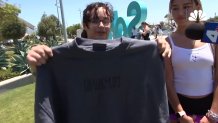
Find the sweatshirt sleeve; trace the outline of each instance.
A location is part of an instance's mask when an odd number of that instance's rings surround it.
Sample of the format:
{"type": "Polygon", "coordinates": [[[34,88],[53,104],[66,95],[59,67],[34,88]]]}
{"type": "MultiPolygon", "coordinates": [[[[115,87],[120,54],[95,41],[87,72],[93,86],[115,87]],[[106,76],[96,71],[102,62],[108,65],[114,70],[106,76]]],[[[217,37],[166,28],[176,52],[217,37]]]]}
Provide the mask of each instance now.
{"type": "Polygon", "coordinates": [[[35,91],[35,123],[53,123],[55,122],[54,115],[54,110],[52,104],[52,95],[53,97],[52,88],[52,79],[51,72],[49,69],[48,65],[46,64],[47,65],[43,65],[37,68],[36,82],[35,91]]]}

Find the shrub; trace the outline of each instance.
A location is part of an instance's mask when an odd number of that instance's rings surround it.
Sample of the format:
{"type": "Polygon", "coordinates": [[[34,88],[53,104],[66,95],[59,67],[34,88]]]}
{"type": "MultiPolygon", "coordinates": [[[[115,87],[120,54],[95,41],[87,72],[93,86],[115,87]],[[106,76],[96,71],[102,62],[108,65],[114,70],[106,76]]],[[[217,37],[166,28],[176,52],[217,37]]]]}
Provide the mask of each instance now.
{"type": "Polygon", "coordinates": [[[7,60],[7,57],[8,59],[6,52],[5,54],[5,50],[0,50],[0,68],[5,67],[7,67],[9,63],[7,60]]]}
{"type": "Polygon", "coordinates": [[[12,72],[12,70],[10,69],[5,69],[7,70],[1,69],[0,70],[0,81],[6,80],[14,77],[20,75],[20,74],[16,72],[12,72]]]}

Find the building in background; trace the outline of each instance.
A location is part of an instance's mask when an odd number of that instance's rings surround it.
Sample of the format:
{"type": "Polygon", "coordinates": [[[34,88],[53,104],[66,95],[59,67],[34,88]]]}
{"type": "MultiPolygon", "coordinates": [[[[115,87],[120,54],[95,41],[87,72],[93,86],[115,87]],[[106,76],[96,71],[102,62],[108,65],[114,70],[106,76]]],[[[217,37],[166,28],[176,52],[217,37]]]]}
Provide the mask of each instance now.
{"type": "Polygon", "coordinates": [[[30,35],[35,33],[35,26],[25,20],[21,18],[19,18],[21,21],[25,23],[26,27],[26,35],[30,35]]]}

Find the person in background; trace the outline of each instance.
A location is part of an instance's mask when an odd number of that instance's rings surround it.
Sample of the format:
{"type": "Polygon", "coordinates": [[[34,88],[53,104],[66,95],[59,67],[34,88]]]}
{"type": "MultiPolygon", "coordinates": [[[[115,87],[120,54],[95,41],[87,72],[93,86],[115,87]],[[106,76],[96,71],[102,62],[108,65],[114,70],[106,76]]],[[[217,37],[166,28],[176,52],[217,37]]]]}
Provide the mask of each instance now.
{"type": "Polygon", "coordinates": [[[194,23],[187,20],[191,12],[195,10],[202,10],[202,5],[200,0],[170,0],[169,5],[169,10],[173,18],[177,25],[176,31],[171,34],[166,39],[170,44],[172,49],[172,53],[171,58],[165,58],[166,80],[169,104],[170,119],[171,123],[217,123],[218,121],[218,66],[218,49],[216,45],[214,50],[210,44],[201,42],[201,40],[196,40],[190,39],[185,36],[185,30],[189,24],[194,23]]]}
{"type": "Polygon", "coordinates": [[[147,24],[149,23],[143,22],[142,21],[140,28],[139,27],[139,32],[141,36],[142,39],[145,40],[150,40],[150,36],[149,38],[151,32],[150,29],[149,25],[147,24]]]}
{"type": "Polygon", "coordinates": [[[174,23],[172,23],[170,27],[172,32],[176,31],[176,24],[174,23]]]}
{"type": "Polygon", "coordinates": [[[157,36],[162,36],[163,33],[162,28],[160,24],[159,23],[156,27],[155,34],[155,38],[159,37],[157,36]]]}
{"type": "Polygon", "coordinates": [[[137,38],[138,32],[138,31],[135,26],[132,28],[132,33],[131,38],[137,38]]]}

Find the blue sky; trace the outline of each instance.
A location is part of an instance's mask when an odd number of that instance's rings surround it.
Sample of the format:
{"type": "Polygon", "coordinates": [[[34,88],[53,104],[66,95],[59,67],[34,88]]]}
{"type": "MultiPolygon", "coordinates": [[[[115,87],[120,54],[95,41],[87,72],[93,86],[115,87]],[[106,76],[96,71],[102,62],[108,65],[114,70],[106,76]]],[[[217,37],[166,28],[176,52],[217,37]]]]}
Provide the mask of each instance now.
{"type": "MultiPolygon", "coordinates": [[[[48,15],[53,14],[57,17],[57,7],[55,6],[56,0],[2,0],[12,4],[13,4],[17,6],[21,9],[21,12],[19,16],[29,22],[35,26],[40,22],[41,16],[45,13],[48,15]]],[[[64,11],[65,21],[66,27],[76,24],[81,22],[81,18],[80,14],[86,6],[88,4],[92,2],[96,2],[98,0],[62,0],[64,11]]],[[[143,0],[147,7],[147,11],[148,13],[146,21],[151,24],[155,23],[159,23],[159,22],[164,20],[164,16],[168,13],[168,4],[169,0],[143,0]]],[[[134,0],[100,0],[98,1],[105,2],[109,2],[113,5],[114,9],[114,10],[118,11],[118,16],[121,17],[126,17],[127,9],[128,5],[134,0]]],[[[218,15],[218,6],[217,8],[218,1],[216,0],[201,0],[203,5],[203,9],[207,17],[214,17],[215,13],[218,15]]],[[[59,9],[59,16],[61,21],[60,11],[59,9]]],[[[136,0],[134,1],[138,1],[140,0],[136,0]]]]}

